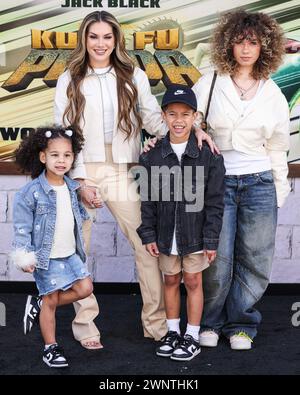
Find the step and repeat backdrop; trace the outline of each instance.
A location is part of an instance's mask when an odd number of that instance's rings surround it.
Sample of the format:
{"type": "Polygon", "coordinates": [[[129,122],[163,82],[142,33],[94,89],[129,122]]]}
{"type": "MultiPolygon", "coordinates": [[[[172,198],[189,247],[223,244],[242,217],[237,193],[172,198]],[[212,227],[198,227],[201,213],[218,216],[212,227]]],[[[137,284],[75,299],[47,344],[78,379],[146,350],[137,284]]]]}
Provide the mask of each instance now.
{"type": "MultiPolygon", "coordinates": [[[[177,83],[192,85],[212,68],[209,62],[209,43],[214,26],[222,13],[243,8],[252,12],[260,11],[270,14],[282,25],[286,35],[286,54],[284,64],[272,77],[279,86],[289,102],[291,123],[291,147],[288,157],[290,168],[292,191],[284,208],[279,210],[276,246],[271,283],[300,283],[300,212],[299,208],[300,190],[300,142],[299,133],[300,95],[300,0],[283,1],[272,0],[252,1],[230,0],[74,0],[11,0],[0,4],[0,280],[32,280],[32,276],[20,272],[10,265],[8,257],[13,237],[12,214],[13,194],[30,179],[19,175],[13,160],[13,153],[20,141],[36,127],[53,121],[53,100],[57,79],[64,70],[68,57],[76,45],[78,28],[84,16],[95,10],[105,10],[114,14],[121,24],[126,38],[126,46],[134,62],[147,73],[153,93],[160,100],[168,84],[177,83]]],[[[95,281],[106,282],[137,282],[137,277],[132,250],[109,211],[105,208],[98,211],[91,243],[90,270],[95,281]]]]}
{"type": "Polygon", "coordinates": [[[29,1],[14,0],[0,4],[0,38],[0,174],[13,173],[14,169],[11,165],[13,152],[22,138],[37,126],[53,120],[52,110],[54,90],[58,76],[63,72],[69,55],[76,45],[78,28],[83,17],[94,10],[106,10],[114,14],[122,25],[126,38],[127,47],[136,64],[147,72],[153,92],[159,100],[168,84],[177,83],[192,85],[210,68],[209,59],[209,41],[212,30],[222,12],[242,8],[252,11],[262,11],[274,16],[281,24],[287,37],[285,62],[273,77],[289,101],[291,112],[291,148],[288,159],[291,164],[300,163],[299,117],[300,113],[300,37],[299,17],[300,7],[299,1],[284,1],[268,0],[258,1],[220,0],[192,1],[170,0],[51,0],[39,0],[29,1]]]}

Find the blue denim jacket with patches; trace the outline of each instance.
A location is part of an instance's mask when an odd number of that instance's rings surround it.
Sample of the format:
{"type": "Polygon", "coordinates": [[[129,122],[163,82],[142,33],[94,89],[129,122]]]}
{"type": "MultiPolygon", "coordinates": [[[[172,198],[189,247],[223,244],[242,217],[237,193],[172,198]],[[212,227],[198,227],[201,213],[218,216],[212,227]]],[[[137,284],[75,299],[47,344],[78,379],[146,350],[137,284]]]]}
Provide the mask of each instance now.
{"type": "MultiPolygon", "coordinates": [[[[37,259],[36,267],[43,269],[48,269],[51,250],[53,245],[56,219],[56,192],[48,182],[44,171],[40,176],[27,184],[15,195],[13,209],[14,235],[13,246],[15,250],[21,249],[30,252],[34,251],[37,259]]],[[[84,207],[78,200],[76,191],[81,184],[64,175],[64,179],[70,192],[71,202],[74,218],[75,225],[74,229],[76,244],[76,252],[85,263],[86,255],[84,251],[84,246],[82,230],[82,224],[83,220],[90,219],[84,207]]]]}

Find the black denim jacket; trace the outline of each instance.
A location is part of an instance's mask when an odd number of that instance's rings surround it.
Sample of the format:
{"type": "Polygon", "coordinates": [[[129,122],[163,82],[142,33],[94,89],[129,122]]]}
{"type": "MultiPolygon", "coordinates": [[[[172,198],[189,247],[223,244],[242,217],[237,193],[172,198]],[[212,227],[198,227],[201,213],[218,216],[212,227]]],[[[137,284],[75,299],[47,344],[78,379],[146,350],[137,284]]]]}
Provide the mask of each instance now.
{"type": "Polygon", "coordinates": [[[218,246],[219,236],[221,230],[224,205],[224,192],[225,188],[224,181],[225,170],[222,155],[213,155],[205,142],[201,150],[198,148],[196,136],[192,132],[179,164],[177,156],[171,147],[168,133],[165,138],[158,142],[155,147],[148,152],[141,154],[139,163],[144,167],[146,175],[140,177],[141,209],[142,222],[137,231],[144,245],[156,241],[159,252],[170,256],[174,230],[176,221],[176,238],[178,254],[182,256],[204,249],[211,250],[216,250],[218,246]],[[204,205],[195,211],[187,212],[191,207],[194,211],[196,199],[186,198],[186,190],[195,194],[197,190],[201,192],[201,186],[204,205]],[[169,201],[165,201],[162,196],[168,189],[168,181],[170,186],[169,201]],[[166,175],[157,174],[157,170],[165,165],[166,175]],[[202,167],[203,174],[197,173],[202,167]]]}

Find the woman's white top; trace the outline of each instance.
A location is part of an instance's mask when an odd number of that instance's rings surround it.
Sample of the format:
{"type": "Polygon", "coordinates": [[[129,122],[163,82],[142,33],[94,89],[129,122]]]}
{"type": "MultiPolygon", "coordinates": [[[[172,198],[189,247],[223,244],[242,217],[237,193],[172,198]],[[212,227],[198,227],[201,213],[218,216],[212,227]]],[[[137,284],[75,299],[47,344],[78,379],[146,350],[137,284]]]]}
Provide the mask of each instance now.
{"type": "Polygon", "coordinates": [[[110,93],[106,76],[108,71],[109,73],[111,66],[104,68],[94,68],[94,72],[97,74],[101,87],[103,98],[103,115],[104,131],[103,129],[104,137],[104,144],[112,144],[114,124],[114,109],[113,104],[110,93]]]}
{"type": "MultiPolygon", "coordinates": [[[[266,154],[262,155],[253,156],[246,153],[241,152],[237,150],[230,150],[224,151],[222,153],[224,159],[224,163],[226,170],[226,175],[239,175],[255,173],[271,170],[271,165],[270,158],[266,154]]],[[[256,96],[262,87],[265,81],[260,81],[260,82],[255,95],[251,100],[242,100],[240,99],[242,107],[244,108],[244,112],[246,111],[248,106],[254,101],[256,96]]]]}
{"type": "MultiPolygon", "coordinates": [[[[86,102],[83,116],[80,122],[85,140],[83,149],[79,154],[74,169],[70,173],[73,178],[87,178],[85,163],[90,162],[106,162],[105,149],[105,142],[103,130],[109,131],[110,127],[110,120],[104,116],[105,106],[108,112],[111,103],[107,103],[107,95],[104,96],[102,89],[107,89],[113,106],[113,119],[112,154],[114,163],[138,163],[139,156],[141,152],[141,141],[140,132],[130,138],[118,128],[118,101],[117,78],[114,68],[106,72],[105,79],[105,84],[103,84],[102,78],[97,75],[94,70],[88,69],[87,74],[82,82],[81,91],[85,98],[86,102]]],[[[158,136],[164,136],[167,131],[166,126],[162,119],[161,113],[161,109],[154,95],[152,95],[148,78],[145,72],[136,66],[134,71],[133,80],[138,92],[138,106],[140,115],[142,120],[142,127],[152,134],[158,136]]],[[[68,125],[67,120],[62,118],[69,101],[67,95],[67,89],[71,79],[69,69],[58,78],[55,94],[54,107],[54,113],[55,123],[68,125]]],[[[130,115],[134,126],[137,126],[137,121],[132,111],[130,115]]]]}

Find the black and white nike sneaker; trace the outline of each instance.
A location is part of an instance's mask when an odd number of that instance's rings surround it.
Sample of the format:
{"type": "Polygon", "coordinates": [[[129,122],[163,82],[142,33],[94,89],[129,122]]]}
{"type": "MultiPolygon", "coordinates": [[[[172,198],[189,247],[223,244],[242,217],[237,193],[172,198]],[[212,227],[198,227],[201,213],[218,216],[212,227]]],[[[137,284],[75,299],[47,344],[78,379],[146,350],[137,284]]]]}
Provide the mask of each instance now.
{"type": "Polygon", "coordinates": [[[186,334],[181,340],[180,342],[175,349],[170,358],[173,360],[182,361],[188,361],[192,359],[201,352],[201,350],[199,342],[194,339],[191,335],[186,334]]]}
{"type": "Polygon", "coordinates": [[[50,367],[58,368],[67,367],[69,366],[67,361],[64,355],[63,349],[56,344],[53,344],[43,351],[43,361],[50,367]]]}
{"type": "Polygon", "coordinates": [[[161,344],[160,346],[156,348],[156,355],[163,357],[170,357],[175,349],[179,342],[181,337],[180,336],[176,331],[168,331],[166,335],[161,339],[161,344]]]}
{"type": "Polygon", "coordinates": [[[42,302],[42,297],[37,297],[29,295],[27,298],[27,300],[25,308],[25,312],[23,320],[24,328],[24,333],[25,335],[30,332],[34,323],[38,320],[42,302]]]}

